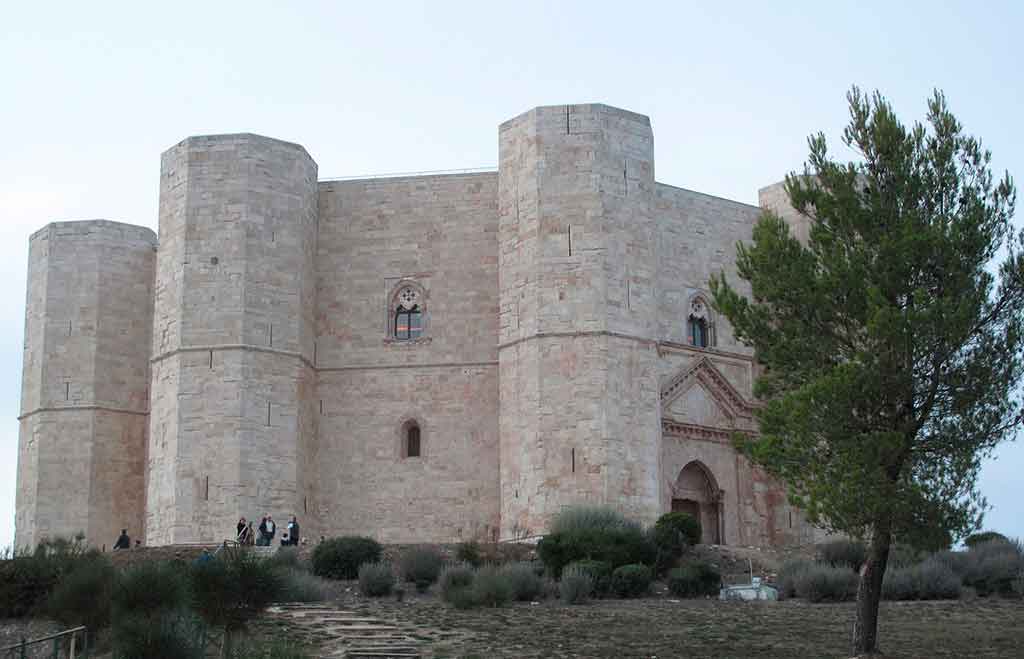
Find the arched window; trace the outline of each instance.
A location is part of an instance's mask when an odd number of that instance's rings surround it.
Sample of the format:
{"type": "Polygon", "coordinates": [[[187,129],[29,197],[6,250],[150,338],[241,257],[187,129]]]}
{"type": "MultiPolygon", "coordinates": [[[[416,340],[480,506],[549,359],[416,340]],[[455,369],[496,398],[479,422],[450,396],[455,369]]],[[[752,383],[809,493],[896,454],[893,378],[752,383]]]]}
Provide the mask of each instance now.
{"type": "Polygon", "coordinates": [[[689,343],[696,347],[707,348],[714,346],[713,328],[710,311],[705,301],[700,297],[696,297],[691,300],[687,326],[689,343]]]}
{"type": "Polygon", "coordinates": [[[415,422],[407,424],[405,431],[404,444],[404,457],[421,457],[421,434],[419,426],[415,422]]]}
{"type": "Polygon", "coordinates": [[[423,335],[423,311],[420,291],[411,286],[403,286],[396,294],[393,301],[391,334],[393,339],[403,341],[417,339],[423,335]]]}

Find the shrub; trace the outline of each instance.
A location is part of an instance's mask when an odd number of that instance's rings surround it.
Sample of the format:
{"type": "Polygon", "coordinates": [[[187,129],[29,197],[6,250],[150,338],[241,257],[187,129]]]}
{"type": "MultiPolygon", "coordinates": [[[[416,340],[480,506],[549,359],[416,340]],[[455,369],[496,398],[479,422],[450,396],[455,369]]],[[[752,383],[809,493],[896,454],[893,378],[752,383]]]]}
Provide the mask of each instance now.
{"type": "Polygon", "coordinates": [[[443,568],[439,578],[439,587],[441,596],[444,601],[455,604],[454,600],[457,591],[466,591],[472,585],[474,577],[474,573],[472,568],[465,564],[453,564],[443,568]]]}
{"type": "Polygon", "coordinates": [[[283,585],[281,574],[267,561],[248,551],[226,551],[216,557],[194,563],[192,570],[191,590],[193,610],[211,627],[222,627],[226,630],[229,643],[231,634],[242,627],[279,596],[283,585]]]}
{"type": "Polygon", "coordinates": [[[929,557],[930,560],[944,564],[955,574],[961,578],[967,568],[968,562],[968,552],[959,551],[943,550],[936,553],[929,557]]]}
{"type": "Polygon", "coordinates": [[[60,538],[41,541],[32,553],[15,553],[8,558],[0,561],[0,618],[11,617],[20,617],[40,612],[45,607],[46,599],[63,575],[67,574],[83,560],[90,560],[102,555],[97,550],[88,548],[83,534],[70,539],[60,538]]]}
{"type": "Polygon", "coordinates": [[[509,582],[511,589],[511,598],[516,601],[532,601],[540,598],[543,594],[544,585],[542,579],[536,572],[532,564],[519,562],[507,564],[501,568],[501,572],[509,582]]]}
{"type": "Polygon", "coordinates": [[[408,548],[401,554],[398,565],[400,573],[405,581],[414,583],[418,592],[425,592],[431,585],[437,581],[444,564],[444,558],[435,548],[423,546],[408,548]]]}
{"type": "Polygon", "coordinates": [[[276,568],[282,580],[282,589],[277,601],[288,602],[300,602],[305,603],[326,601],[330,595],[328,584],[322,578],[311,574],[299,568],[276,568]]]}
{"type": "Polygon", "coordinates": [[[691,515],[683,512],[672,512],[661,516],[657,521],[652,531],[652,539],[657,549],[656,567],[661,572],[673,566],[682,555],[686,548],[699,543],[701,536],[701,523],[691,515]]]}
{"type": "Polygon", "coordinates": [[[190,572],[182,563],[153,561],[143,561],[128,568],[121,573],[116,581],[111,598],[112,612],[114,620],[131,616],[146,618],[155,618],[165,613],[184,609],[190,602],[190,572]]]}
{"type": "Polygon", "coordinates": [[[537,550],[540,557],[550,574],[557,578],[565,566],[573,562],[583,560],[595,560],[609,563],[612,568],[634,563],[654,565],[657,557],[657,549],[649,535],[638,526],[625,526],[600,529],[576,529],[546,536],[538,543],[537,550]]]}
{"type": "Polygon", "coordinates": [[[702,530],[700,522],[689,513],[681,512],[671,512],[661,516],[655,524],[655,530],[667,535],[668,540],[678,539],[684,547],[699,544],[701,538],[702,530]]]}
{"type": "Polygon", "coordinates": [[[600,530],[609,530],[614,531],[626,529],[636,531],[642,531],[641,525],[637,522],[626,517],[621,513],[611,508],[600,506],[572,506],[561,511],[552,519],[549,534],[561,534],[579,531],[600,530]]]}
{"type": "Polygon", "coordinates": [[[456,547],[455,557],[457,561],[467,564],[473,567],[479,567],[483,563],[480,544],[474,540],[461,543],[456,547]]]}
{"type": "Polygon", "coordinates": [[[922,563],[927,557],[926,553],[909,545],[900,543],[892,546],[888,557],[887,568],[901,568],[908,567],[922,563]]]}
{"type": "Polygon", "coordinates": [[[179,612],[163,614],[152,620],[139,616],[131,616],[116,620],[112,633],[113,647],[113,656],[117,659],[152,659],[156,657],[163,659],[203,659],[205,655],[205,631],[201,622],[191,614],[179,612]]]}
{"type": "Polygon", "coordinates": [[[978,545],[995,541],[1009,543],[1009,539],[1004,535],[994,531],[984,531],[967,536],[964,540],[965,546],[971,549],[978,545]]]}
{"type": "Polygon", "coordinates": [[[592,577],[574,564],[567,567],[563,572],[559,585],[559,594],[562,602],[568,604],[584,604],[593,596],[594,584],[592,577]]]}
{"type": "Polygon", "coordinates": [[[795,587],[797,596],[812,602],[839,602],[848,600],[855,596],[858,579],[857,575],[846,565],[836,567],[824,564],[816,564],[811,566],[797,577],[795,587]]]}
{"type": "Polygon", "coordinates": [[[680,597],[700,597],[718,594],[721,584],[721,575],[718,569],[709,563],[702,561],[695,561],[669,571],[668,588],[671,593],[680,597]]]}
{"type": "Polygon", "coordinates": [[[334,579],[358,579],[359,566],[365,563],[374,563],[380,560],[382,550],[380,544],[371,538],[354,536],[334,538],[322,542],[315,547],[312,558],[313,572],[318,576],[334,579]]]}
{"type": "Polygon", "coordinates": [[[893,600],[919,600],[958,599],[961,589],[960,580],[946,564],[938,560],[929,559],[928,561],[915,565],[887,570],[884,578],[882,594],[884,599],[893,600]]]}
{"type": "Polygon", "coordinates": [[[480,605],[480,604],[472,587],[454,589],[449,592],[447,601],[453,605],[457,609],[464,610],[474,608],[480,605]]]}
{"type": "Polygon", "coordinates": [[[1021,569],[1011,583],[1012,593],[1018,598],[1024,598],[1024,569],[1021,569]]]}
{"type": "Polygon", "coordinates": [[[304,569],[308,566],[304,566],[299,554],[298,548],[293,546],[281,547],[269,557],[266,559],[273,565],[278,568],[299,569],[304,569]]]}
{"type": "Polygon", "coordinates": [[[611,579],[611,591],[621,598],[627,598],[640,597],[649,591],[653,576],[650,568],[643,565],[631,565],[621,566],[613,571],[611,579]]]}
{"type": "Polygon", "coordinates": [[[360,593],[369,597],[380,597],[389,595],[395,582],[391,566],[386,563],[376,562],[378,563],[364,563],[359,567],[358,576],[360,593]]]}
{"type": "Polygon", "coordinates": [[[836,539],[817,545],[817,561],[832,567],[845,567],[858,572],[866,558],[867,552],[865,545],[860,541],[845,539],[836,539]]]}
{"type": "Polygon", "coordinates": [[[980,596],[986,596],[992,594],[1013,595],[1013,582],[1017,575],[1024,567],[1024,557],[1019,546],[1015,542],[997,540],[975,544],[966,554],[965,562],[961,576],[964,584],[975,588],[980,596]]]}
{"type": "Polygon", "coordinates": [[[111,598],[116,572],[107,557],[99,556],[89,559],[83,560],[62,577],[50,594],[47,603],[47,610],[52,617],[68,626],[84,625],[94,633],[107,627],[111,620],[111,598]]]}
{"type": "Polygon", "coordinates": [[[572,563],[566,567],[571,567],[590,576],[593,588],[593,595],[600,597],[606,595],[609,591],[611,587],[611,579],[613,568],[611,564],[605,561],[589,560],[582,560],[572,563]]]}
{"type": "Polygon", "coordinates": [[[477,605],[493,607],[498,607],[508,602],[512,595],[512,585],[504,573],[497,567],[487,566],[478,569],[475,574],[471,588],[473,599],[477,605]]]}
{"type": "Polygon", "coordinates": [[[961,582],[955,573],[946,565],[938,561],[929,559],[909,569],[914,570],[919,589],[919,598],[923,600],[959,599],[961,591],[961,582]]]}
{"type": "Polygon", "coordinates": [[[802,559],[793,559],[784,563],[778,574],[776,585],[778,589],[779,597],[783,599],[796,597],[796,583],[803,573],[814,566],[813,561],[802,559]]]}

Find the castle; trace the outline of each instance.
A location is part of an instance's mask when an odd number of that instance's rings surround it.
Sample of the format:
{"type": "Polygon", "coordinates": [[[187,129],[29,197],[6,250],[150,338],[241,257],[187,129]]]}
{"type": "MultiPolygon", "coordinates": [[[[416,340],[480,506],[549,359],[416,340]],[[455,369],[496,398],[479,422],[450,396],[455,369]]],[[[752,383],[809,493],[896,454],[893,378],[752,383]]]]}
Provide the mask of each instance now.
{"type": "MultiPolygon", "coordinates": [[[[317,164],[302,146],[250,134],[191,137],[168,149],[160,160],[159,238],[146,228],[101,220],[51,223],[30,238],[16,513],[16,546],[82,530],[94,544],[111,544],[122,527],[151,546],[232,538],[238,517],[298,515],[305,537],[360,533],[388,542],[445,542],[542,534],[552,514],[573,503],[608,504],[648,523],[669,510],[690,511],[702,520],[704,542],[766,546],[807,542],[817,533],[786,500],[784,488],[733,450],[730,432],[755,429],[751,388],[759,366],[709,304],[708,277],[723,269],[736,285],[735,243],[749,238],[760,208],[655,182],[652,127],[646,116],[598,104],[537,107],[499,126],[499,170],[319,181],[317,164]]],[[[799,236],[807,230],[778,184],[760,190],[760,204],[780,211],[799,236]]]]}

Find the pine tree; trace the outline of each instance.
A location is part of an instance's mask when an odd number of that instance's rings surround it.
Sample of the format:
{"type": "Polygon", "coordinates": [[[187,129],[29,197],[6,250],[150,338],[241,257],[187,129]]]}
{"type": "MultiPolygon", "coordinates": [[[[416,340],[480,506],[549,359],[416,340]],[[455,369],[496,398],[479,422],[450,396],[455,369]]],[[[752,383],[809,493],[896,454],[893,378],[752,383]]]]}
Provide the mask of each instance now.
{"type": "Polygon", "coordinates": [[[809,137],[810,156],[803,175],[787,175],[785,186],[792,207],[810,220],[810,238],[802,245],[779,216],[766,210],[755,226],[751,243],[738,245],[738,274],[751,285],[751,298],[744,297],[720,274],[711,278],[715,308],[729,320],[741,341],[754,348],[765,373],[757,381],[759,437],[736,440],[742,452],[787,483],[791,500],[824,529],[866,539],[870,550],[860,572],[853,643],[855,654],[877,653],[877,621],[882,582],[893,540],[935,548],[978,528],[985,505],[976,484],[981,461],[1024,420],[1018,386],[1024,368],[1024,231],[1014,233],[1015,188],[1009,174],[995,182],[990,167],[990,152],[963,131],[938,90],[930,100],[926,123],[905,128],[881,94],[867,96],[855,87],[847,94],[851,118],[842,140],[859,155],[856,162],[840,163],[829,155],[823,133],[809,137]]]}

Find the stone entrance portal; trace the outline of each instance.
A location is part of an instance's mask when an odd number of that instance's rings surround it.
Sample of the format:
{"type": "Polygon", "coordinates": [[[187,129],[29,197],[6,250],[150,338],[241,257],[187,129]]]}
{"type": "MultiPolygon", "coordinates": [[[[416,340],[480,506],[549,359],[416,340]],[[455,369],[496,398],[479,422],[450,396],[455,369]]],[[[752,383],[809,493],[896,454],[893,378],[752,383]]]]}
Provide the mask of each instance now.
{"type": "Polygon", "coordinates": [[[671,508],[672,512],[685,512],[692,515],[700,521],[702,529],[701,542],[705,544],[722,544],[722,494],[709,470],[702,463],[694,461],[688,464],[681,470],[674,487],[671,508]]]}

